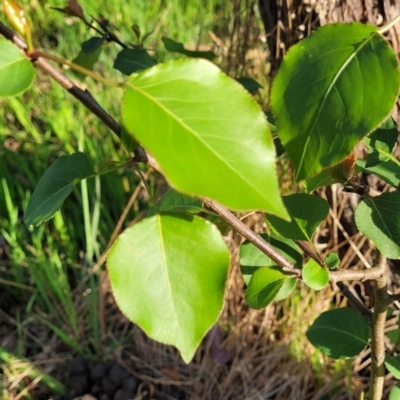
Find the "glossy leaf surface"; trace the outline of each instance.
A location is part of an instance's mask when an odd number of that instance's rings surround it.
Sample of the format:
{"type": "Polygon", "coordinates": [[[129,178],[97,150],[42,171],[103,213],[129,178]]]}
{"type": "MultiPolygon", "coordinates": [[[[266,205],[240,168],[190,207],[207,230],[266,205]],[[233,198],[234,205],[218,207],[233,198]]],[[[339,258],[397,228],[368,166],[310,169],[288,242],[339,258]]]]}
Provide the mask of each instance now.
{"type": "Polygon", "coordinates": [[[75,184],[86,178],[91,177],[94,173],[93,167],[87,156],[84,153],[78,152],[68,155],[59,157],[44,173],[30,199],[24,217],[24,221],[26,225],[37,225],[51,218],[60,208],[65,200],[71,193],[75,184]]]}
{"type": "Polygon", "coordinates": [[[265,116],[255,101],[241,85],[221,72],[215,65],[205,60],[197,60],[189,59],[161,64],[140,73],[132,75],[127,81],[122,106],[122,116],[124,125],[156,158],[170,183],[178,191],[191,195],[208,197],[216,200],[228,207],[237,210],[247,210],[260,209],[286,218],[287,214],[280,197],[275,168],[275,151],[265,116]]]}
{"type": "Polygon", "coordinates": [[[304,266],[302,270],[302,277],[306,285],[315,290],[320,290],[324,288],[328,284],[329,280],[329,274],[327,269],[321,267],[314,259],[310,259],[304,266]]]}
{"type": "Polygon", "coordinates": [[[391,259],[400,259],[400,192],[386,192],[379,196],[366,198],[358,205],[355,214],[355,221],[358,229],[366,236],[371,239],[384,256],[391,259]]]}
{"type": "Polygon", "coordinates": [[[126,75],[129,75],[137,71],[143,70],[152,67],[158,62],[148,54],[146,50],[142,49],[135,48],[135,49],[126,48],[121,51],[117,56],[114,63],[113,67],[126,75]]]}
{"type": "Polygon", "coordinates": [[[308,340],[318,349],[328,356],[335,359],[348,358],[354,357],[361,352],[368,343],[369,335],[369,326],[364,317],[357,311],[350,308],[339,308],[341,309],[330,310],[323,313],[315,320],[306,333],[308,340]]]}
{"type": "Polygon", "coordinates": [[[284,203],[292,219],[290,222],[285,221],[275,216],[267,216],[267,221],[278,233],[284,237],[296,240],[305,240],[310,241],[316,229],[327,216],[329,211],[329,204],[323,199],[315,195],[300,193],[295,194],[283,197],[284,203]]]}
{"type": "Polygon", "coordinates": [[[130,320],[136,323],[153,339],[177,347],[185,361],[189,362],[201,340],[215,322],[222,308],[230,256],[222,236],[213,224],[197,216],[155,215],[127,229],[115,242],[109,254],[107,264],[114,296],[119,307],[130,320]]]}
{"type": "Polygon", "coordinates": [[[246,301],[250,307],[257,309],[263,308],[270,304],[278,294],[286,278],[286,277],[283,273],[276,269],[265,267],[267,268],[260,268],[254,272],[245,293],[246,301]]]}
{"type": "Polygon", "coordinates": [[[16,96],[24,92],[29,89],[33,82],[36,74],[36,72],[31,62],[27,57],[16,45],[9,41],[4,39],[0,39],[0,98],[16,96]]]}
{"type": "Polygon", "coordinates": [[[310,36],[291,47],[285,57],[273,84],[271,106],[277,120],[278,131],[284,146],[296,169],[296,177],[298,181],[314,176],[324,168],[336,164],[342,160],[351,152],[358,141],[378,127],[391,111],[397,98],[399,87],[399,74],[396,56],[386,40],[379,33],[376,27],[357,23],[326,25],[313,32],[310,36]]]}

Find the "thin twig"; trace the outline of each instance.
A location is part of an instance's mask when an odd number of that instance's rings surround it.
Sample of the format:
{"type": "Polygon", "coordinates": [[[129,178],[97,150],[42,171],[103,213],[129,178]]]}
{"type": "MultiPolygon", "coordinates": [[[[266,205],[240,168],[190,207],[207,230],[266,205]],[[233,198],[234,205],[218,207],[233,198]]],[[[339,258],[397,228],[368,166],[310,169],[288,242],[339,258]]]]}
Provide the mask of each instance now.
{"type": "Polygon", "coordinates": [[[382,272],[381,278],[374,280],[374,292],[375,296],[374,307],[371,330],[371,367],[370,400],[380,400],[382,397],[384,385],[385,373],[385,367],[384,363],[385,357],[385,346],[384,342],[385,336],[385,331],[384,331],[388,306],[387,279],[387,262],[385,257],[377,250],[378,266],[382,272]]]}
{"type": "Polygon", "coordinates": [[[374,280],[381,279],[383,272],[379,265],[378,267],[373,267],[369,269],[359,270],[340,270],[330,271],[330,281],[336,283],[342,281],[361,281],[374,280]]]}

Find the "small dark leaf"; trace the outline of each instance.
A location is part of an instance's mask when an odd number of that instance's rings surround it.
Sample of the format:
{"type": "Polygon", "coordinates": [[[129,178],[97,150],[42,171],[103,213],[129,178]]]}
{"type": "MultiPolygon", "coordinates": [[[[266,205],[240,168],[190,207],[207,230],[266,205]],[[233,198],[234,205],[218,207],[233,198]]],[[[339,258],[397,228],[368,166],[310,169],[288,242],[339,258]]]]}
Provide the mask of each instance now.
{"type": "Polygon", "coordinates": [[[51,218],[60,208],[64,201],[73,190],[73,186],[82,180],[91,176],[94,174],[93,166],[87,156],[84,153],[78,152],[70,155],[60,157],[45,171],[30,199],[24,217],[24,222],[28,225],[37,225],[51,218]]]}
{"type": "Polygon", "coordinates": [[[99,47],[101,47],[105,39],[104,37],[93,37],[88,40],[82,43],[82,51],[87,54],[95,52],[99,47]]]}
{"type": "MultiPolygon", "coordinates": [[[[94,64],[98,61],[100,54],[102,50],[102,46],[100,46],[94,51],[90,53],[85,53],[84,51],[80,51],[78,55],[72,62],[83,67],[88,70],[93,70],[94,64]]],[[[83,79],[87,76],[83,74],[82,73],[77,71],[73,71],[73,72],[78,78],[83,79]]]]}
{"type": "Polygon", "coordinates": [[[179,53],[191,58],[202,58],[210,60],[212,60],[216,58],[216,54],[214,52],[210,51],[193,51],[185,49],[184,45],[182,43],[178,42],[166,37],[162,37],[162,40],[167,51],[179,53]]]}
{"type": "Polygon", "coordinates": [[[158,62],[154,59],[148,54],[146,50],[137,48],[133,49],[128,49],[124,49],[118,54],[113,67],[126,75],[130,75],[135,72],[149,68],[153,66],[158,62]]]}
{"type": "Polygon", "coordinates": [[[328,269],[335,269],[339,266],[340,262],[340,260],[339,256],[335,253],[330,253],[326,256],[325,260],[325,263],[328,269]]]}
{"type": "Polygon", "coordinates": [[[140,28],[137,24],[133,24],[131,28],[135,34],[138,40],[140,40],[141,34],[140,28]]]}
{"type": "Polygon", "coordinates": [[[262,88],[262,86],[255,80],[251,78],[247,77],[240,77],[236,79],[250,94],[253,94],[258,91],[258,89],[262,88]]]}
{"type": "Polygon", "coordinates": [[[317,348],[325,354],[334,359],[347,358],[353,357],[360,353],[367,344],[369,336],[369,325],[361,314],[356,310],[349,308],[339,308],[341,309],[330,310],[323,313],[317,318],[307,331],[306,335],[309,341],[317,348]]]}

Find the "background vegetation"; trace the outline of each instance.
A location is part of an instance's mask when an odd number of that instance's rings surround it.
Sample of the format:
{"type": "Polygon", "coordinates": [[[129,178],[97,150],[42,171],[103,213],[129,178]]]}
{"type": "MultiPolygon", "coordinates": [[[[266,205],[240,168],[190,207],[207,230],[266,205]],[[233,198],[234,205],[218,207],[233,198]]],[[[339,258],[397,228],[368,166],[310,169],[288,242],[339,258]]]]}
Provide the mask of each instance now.
{"type": "MultiPolygon", "coordinates": [[[[67,201],[55,218],[31,231],[23,224],[22,216],[31,192],[48,165],[60,155],[83,149],[92,158],[105,163],[126,157],[111,132],[45,76],[40,76],[38,82],[27,94],[0,104],[3,115],[0,126],[0,359],[2,374],[1,386],[3,398],[47,398],[54,392],[62,398],[63,384],[68,388],[70,361],[79,354],[90,364],[111,359],[128,368],[143,384],[137,398],[255,399],[259,398],[290,399],[355,398],[366,385],[364,354],[352,363],[327,361],[307,343],[303,332],[322,310],[332,307],[330,289],[317,295],[302,287],[289,299],[260,311],[249,310],[241,297],[243,283],[234,262],[228,286],[226,305],[219,324],[205,340],[193,363],[184,365],[174,350],[151,341],[117,311],[108,283],[103,254],[126,205],[131,202],[120,228],[140,219],[149,205],[145,189],[134,191],[140,179],[129,170],[117,172],[82,184],[67,201]]],[[[257,98],[263,106],[268,104],[268,69],[265,37],[255,1],[136,1],[129,9],[120,1],[97,3],[82,0],[80,3],[88,14],[98,17],[99,9],[123,41],[134,42],[136,38],[130,25],[137,24],[143,34],[153,31],[145,43],[160,61],[172,56],[164,51],[160,37],[167,36],[194,48],[212,48],[218,53],[221,67],[232,76],[253,76],[264,86],[257,98]]],[[[32,18],[37,46],[71,60],[78,54],[80,43],[91,36],[83,24],[48,8],[65,6],[57,2],[22,1],[32,18]]],[[[320,192],[332,205],[332,215],[315,237],[321,249],[330,241],[330,248],[344,248],[342,259],[353,265],[359,261],[345,256],[348,243],[360,248],[364,245],[356,231],[348,233],[339,221],[350,197],[339,195],[335,192],[320,192]]],[[[117,115],[118,91],[107,91],[88,80],[83,82],[111,114],[117,115]]],[[[95,68],[102,74],[118,74],[111,66],[118,48],[110,42],[95,68]]],[[[284,194],[293,191],[291,167],[282,160],[280,177],[284,194]]],[[[147,181],[160,195],[165,189],[165,183],[158,175],[148,173],[147,181]]],[[[228,231],[225,239],[230,243],[236,263],[239,237],[228,231]]],[[[257,230],[261,230],[263,222],[251,215],[242,217],[257,230]]],[[[337,295],[337,303],[344,300],[337,295]]]]}

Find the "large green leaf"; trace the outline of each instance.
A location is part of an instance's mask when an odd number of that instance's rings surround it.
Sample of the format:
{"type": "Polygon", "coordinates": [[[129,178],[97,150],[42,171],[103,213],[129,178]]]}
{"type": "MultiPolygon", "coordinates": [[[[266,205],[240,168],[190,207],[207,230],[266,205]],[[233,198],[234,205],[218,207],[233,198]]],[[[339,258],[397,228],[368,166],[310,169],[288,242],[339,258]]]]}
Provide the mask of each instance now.
{"type": "Polygon", "coordinates": [[[400,259],[400,192],[387,192],[379,196],[367,198],[362,201],[357,208],[355,214],[355,221],[358,228],[362,233],[372,240],[377,247],[387,258],[394,259],[400,259]]]}
{"type": "Polygon", "coordinates": [[[114,296],[122,312],[131,320],[136,323],[153,339],[177,347],[185,361],[189,362],[201,340],[215,322],[222,308],[230,256],[222,236],[213,224],[197,216],[190,217],[173,215],[156,215],[129,228],[116,240],[108,256],[108,268],[114,296]]]}
{"type": "Polygon", "coordinates": [[[328,356],[336,359],[353,357],[361,352],[368,342],[369,336],[369,325],[361,314],[357,311],[350,308],[339,308],[341,309],[330,310],[323,313],[315,320],[306,333],[308,340],[316,347],[328,356]]]}
{"type": "Polygon", "coordinates": [[[9,41],[4,39],[0,39],[0,98],[15,96],[25,92],[32,85],[36,72],[31,62],[24,53],[16,45],[9,41]]]}
{"type": "Polygon", "coordinates": [[[275,152],[267,121],[258,104],[241,85],[221,72],[215,65],[205,60],[179,60],[159,65],[132,76],[127,80],[122,105],[122,116],[125,127],[154,155],[172,186],[185,194],[209,197],[235,210],[247,210],[260,209],[287,218],[287,214],[280,198],[275,168],[275,152]]]}
{"type": "Polygon", "coordinates": [[[156,208],[158,212],[171,213],[196,213],[203,212],[202,202],[197,199],[178,192],[172,189],[167,192],[158,200],[156,208]]]}
{"type": "Polygon", "coordinates": [[[65,200],[73,190],[73,186],[82,180],[91,176],[94,174],[93,166],[90,161],[84,153],[78,152],[73,154],[59,157],[44,173],[30,199],[24,217],[24,222],[28,225],[37,225],[51,218],[60,208],[65,200]]]}
{"type": "Polygon", "coordinates": [[[304,240],[311,241],[311,238],[316,229],[327,216],[329,211],[329,204],[323,199],[314,195],[302,193],[298,193],[283,197],[284,203],[291,217],[291,221],[288,222],[274,216],[267,216],[268,223],[281,235],[287,238],[298,240],[304,240]]]}
{"type": "Polygon", "coordinates": [[[356,165],[356,172],[363,171],[370,174],[374,174],[381,178],[385,182],[394,187],[397,187],[400,183],[400,166],[392,160],[384,161],[377,165],[370,167],[366,167],[366,160],[357,160],[356,165]]]}
{"type": "Polygon", "coordinates": [[[322,27],[291,48],[284,59],[273,85],[271,105],[277,120],[278,131],[286,150],[296,169],[296,179],[301,180],[315,175],[323,169],[339,162],[349,154],[359,140],[376,128],[389,114],[397,98],[399,87],[399,73],[396,55],[374,26],[354,23],[327,25],[322,27]]]}

